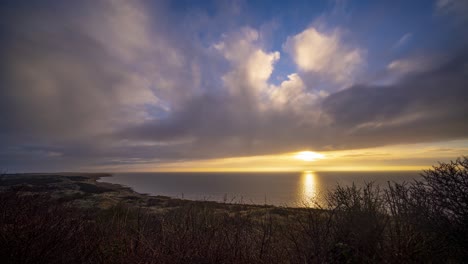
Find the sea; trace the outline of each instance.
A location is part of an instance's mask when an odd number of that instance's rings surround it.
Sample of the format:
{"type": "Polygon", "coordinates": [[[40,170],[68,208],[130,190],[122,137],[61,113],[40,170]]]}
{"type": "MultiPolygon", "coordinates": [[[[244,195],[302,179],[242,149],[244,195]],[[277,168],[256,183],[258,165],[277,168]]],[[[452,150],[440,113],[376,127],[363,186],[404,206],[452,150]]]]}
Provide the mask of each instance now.
{"type": "Polygon", "coordinates": [[[334,190],[338,186],[350,186],[354,185],[358,188],[362,188],[367,183],[372,183],[379,186],[383,191],[391,182],[402,183],[410,183],[421,178],[420,173],[416,171],[358,172],[318,172],[307,171],[303,172],[241,172],[228,172],[224,173],[216,172],[203,173],[199,172],[193,173],[155,172],[147,173],[116,173],[109,177],[102,177],[98,181],[118,184],[129,187],[137,192],[156,196],[160,195],[184,199],[206,201],[214,201],[226,203],[235,203],[269,205],[296,207],[308,207],[318,205],[325,205],[327,193],[334,190]]]}

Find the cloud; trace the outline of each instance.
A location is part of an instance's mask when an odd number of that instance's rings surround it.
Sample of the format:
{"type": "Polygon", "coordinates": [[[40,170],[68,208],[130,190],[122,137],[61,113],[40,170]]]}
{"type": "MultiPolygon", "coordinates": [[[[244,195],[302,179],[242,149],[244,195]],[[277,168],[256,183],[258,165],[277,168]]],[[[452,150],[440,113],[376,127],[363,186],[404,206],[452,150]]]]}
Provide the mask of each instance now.
{"type": "Polygon", "coordinates": [[[283,81],[280,85],[271,85],[269,93],[269,100],[272,104],[272,106],[277,108],[281,110],[290,109],[296,112],[300,112],[304,113],[310,110],[319,100],[328,96],[328,93],[322,90],[316,91],[307,88],[304,82],[298,73],[294,73],[287,76],[287,80],[283,81]]]}
{"type": "Polygon", "coordinates": [[[353,79],[355,73],[364,62],[364,52],[360,49],[347,46],[342,39],[342,33],[338,28],[329,33],[321,32],[313,27],[311,27],[292,37],[289,37],[285,45],[286,50],[292,57],[294,61],[300,70],[307,73],[313,73],[328,78],[336,83],[341,84],[347,83],[353,79]]]}
{"type": "Polygon", "coordinates": [[[8,160],[21,160],[21,155],[29,155],[27,146],[35,145],[45,149],[58,148],[63,157],[62,166],[70,165],[65,160],[74,160],[75,165],[103,156],[125,155],[115,149],[119,140],[110,136],[123,128],[147,122],[163,115],[175,108],[199,89],[199,60],[206,54],[193,52],[200,47],[194,45],[188,46],[183,34],[174,36],[158,19],[158,12],[164,12],[164,8],[156,9],[149,16],[147,6],[138,1],[110,1],[102,0],[62,4],[51,1],[27,5],[15,3],[2,10],[0,36],[3,41],[0,52],[4,58],[1,63],[0,118],[3,124],[0,130],[0,143],[4,149],[15,146],[15,151],[8,160]]]}
{"type": "Polygon", "coordinates": [[[304,82],[298,74],[294,73],[289,75],[287,80],[283,81],[279,86],[271,86],[270,96],[272,101],[276,104],[280,106],[280,107],[288,104],[297,105],[299,100],[303,97],[304,92],[306,88],[304,82]]]}
{"type": "Polygon", "coordinates": [[[222,41],[218,43],[214,46],[231,65],[231,70],[221,77],[226,88],[233,96],[248,96],[255,100],[263,94],[268,87],[268,81],[273,71],[274,63],[278,61],[280,57],[280,53],[276,51],[274,52],[267,52],[263,50],[261,46],[258,32],[251,28],[243,28],[237,32],[228,35],[224,35],[222,41]]]}
{"type": "Polygon", "coordinates": [[[393,49],[397,49],[405,45],[413,38],[413,34],[411,33],[406,33],[397,41],[393,47],[393,49]]]}
{"type": "Polygon", "coordinates": [[[141,118],[145,115],[144,108],[148,106],[159,107],[159,98],[152,92],[150,80],[138,70],[132,69],[130,65],[139,59],[152,54],[148,23],[143,14],[143,9],[136,2],[114,1],[102,1],[95,4],[87,2],[74,13],[67,8],[53,15],[48,11],[33,13],[28,16],[29,9],[16,10],[18,17],[8,22],[16,27],[17,33],[11,34],[3,49],[6,54],[3,64],[7,70],[2,89],[2,106],[8,108],[2,113],[11,112],[15,114],[8,114],[7,123],[10,129],[20,131],[26,135],[39,136],[36,140],[49,138],[53,135],[56,139],[69,139],[111,132],[114,128],[141,118]],[[116,22],[124,22],[124,26],[116,22]],[[116,114],[121,117],[115,119],[116,114]]]}
{"type": "Polygon", "coordinates": [[[435,7],[436,13],[444,15],[455,15],[455,18],[461,22],[463,22],[467,21],[466,15],[468,12],[468,2],[464,0],[437,0],[435,3],[435,7]]]}
{"type": "Polygon", "coordinates": [[[251,28],[243,28],[239,30],[223,35],[220,41],[212,46],[229,64],[229,69],[218,77],[222,80],[220,90],[214,93],[207,92],[192,97],[179,109],[170,113],[164,118],[122,130],[121,136],[130,140],[163,141],[191,138],[189,143],[170,147],[179,154],[179,158],[187,158],[198,153],[196,157],[214,157],[218,155],[237,155],[250,152],[257,137],[256,130],[261,132],[264,119],[272,105],[269,97],[270,87],[268,81],[273,70],[274,64],[280,57],[279,52],[267,52],[262,47],[259,33],[251,28]]]}
{"type": "MultiPolygon", "coordinates": [[[[387,70],[391,72],[399,74],[403,74],[423,72],[430,70],[431,68],[435,66],[434,63],[437,59],[434,57],[428,56],[413,57],[394,60],[390,62],[387,66],[387,70]]],[[[438,60],[440,61],[440,57],[438,60]]]]}
{"type": "Polygon", "coordinates": [[[368,145],[384,145],[388,144],[447,140],[467,137],[468,127],[465,121],[468,112],[468,108],[465,102],[468,98],[468,94],[465,81],[468,75],[466,64],[468,60],[467,52],[463,51],[454,55],[451,59],[442,60],[430,70],[409,74],[394,84],[384,87],[364,85],[355,86],[343,91],[331,95],[324,100],[322,107],[337,131],[345,131],[336,137],[335,144],[344,148],[361,147],[368,145]]]}
{"type": "Polygon", "coordinates": [[[242,97],[224,96],[206,96],[193,99],[184,111],[170,117],[163,123],[155,123],[151,126],[145,125],[126,132],[126,136],[131,136],[153,140],[161,137],[160,132],[172,139],[193,136],[191,143],[172,148],[181,159],[242,156],[293,151],[306,148],[322,150],[360,148],[396,144],[448,140],[468,137],[468,127],[464,121],[468,111],[465,102],[468,98],[465,82],[467,72],[464,67],[467,57],[462,54],[457,54],[450,60],[445,60],[431,70],[407,75],[392,85],[387,86],[359,85],[321,98],[311,93],[311,99],[302,97],[306,94],[299,76],[294,74],[278,86],[271,86],[271,99],[281,107],[275,107],[264,110],[249,105],[252,101],[242,97]],[[308,104],[296,103],[306,99],[308,104]],[[295,108],[296,104],[302,107],[295,108]]]}

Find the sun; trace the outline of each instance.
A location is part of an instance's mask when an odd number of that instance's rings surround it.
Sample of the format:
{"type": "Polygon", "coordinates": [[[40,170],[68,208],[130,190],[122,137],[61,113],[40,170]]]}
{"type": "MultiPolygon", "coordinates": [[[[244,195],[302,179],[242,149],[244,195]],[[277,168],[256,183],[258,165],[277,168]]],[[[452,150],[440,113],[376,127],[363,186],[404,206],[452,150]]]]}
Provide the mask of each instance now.
{"type": "Polygon", "coordinates": [[[308,151],[300,151],[302,152],[298,152],[294,157],[297,159],[305,161],[314,161],[318,159],[323,159],[324,157],[324,155],[316,152],[308,151]]]}

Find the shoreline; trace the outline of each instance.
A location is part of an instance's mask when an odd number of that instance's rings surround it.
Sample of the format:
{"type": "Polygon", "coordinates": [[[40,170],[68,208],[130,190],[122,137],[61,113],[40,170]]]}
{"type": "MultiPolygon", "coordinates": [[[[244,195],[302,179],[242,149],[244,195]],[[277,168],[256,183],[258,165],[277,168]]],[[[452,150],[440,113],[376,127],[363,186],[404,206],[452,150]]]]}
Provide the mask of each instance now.
{"type": "Polygon", "coordinates": [[[21,192],[32,194],[37,193],[46,193],[51,195],[60,200],[65,200],[71,202],[75,205],[87,207],[109,208],[119,204],[125,204],[131,206],[137,206],[158,210],[167,208],[178,207],[190,204],[203,204],[212,206],[221,209],[230,210],[234,207],[241,207],[245,210],[267,209],[301,210],[305,208],[293,207],[287,207],[263,204],[225,203],[216,201],[200,200],[192,200],[172,197],[161,195],[153,195],[137,192],[130,187],[115,183],[101,182],[97,181],[104,177],[112,177],[112,173],[86,173],[66,172],[64,173],[27,173],[5,174],[0,177],[0,192],[8,190],[17,190],[21,192]]]}

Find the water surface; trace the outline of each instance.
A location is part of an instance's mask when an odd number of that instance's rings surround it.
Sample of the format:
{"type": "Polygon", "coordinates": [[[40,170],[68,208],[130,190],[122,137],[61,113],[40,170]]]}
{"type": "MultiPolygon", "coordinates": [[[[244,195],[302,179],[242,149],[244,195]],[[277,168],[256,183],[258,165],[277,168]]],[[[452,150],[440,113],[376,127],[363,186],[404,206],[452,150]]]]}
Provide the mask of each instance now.
{"type": "Polygon", "coordinates": [[[322,202],[328,190],[334,189],[337,185],[349,186],[354,183],[360,188],[367,182],[374,182],[384,187],[390,182],[409,182],[420,177],[418,172],[411,171],[407,172],[397,171],[399,172],[312,172],[292,173],[288,172],[274,173],[153,173],[118,173],[110,177],[103,177],[99,181],[114,183],[130,187],[137,192],[153,195],[160,195],[193,200],[208,200],[212,201],[257,204],[270,204],[284,206],[302,206],[307,205],[314,201],[322,202]]]}

